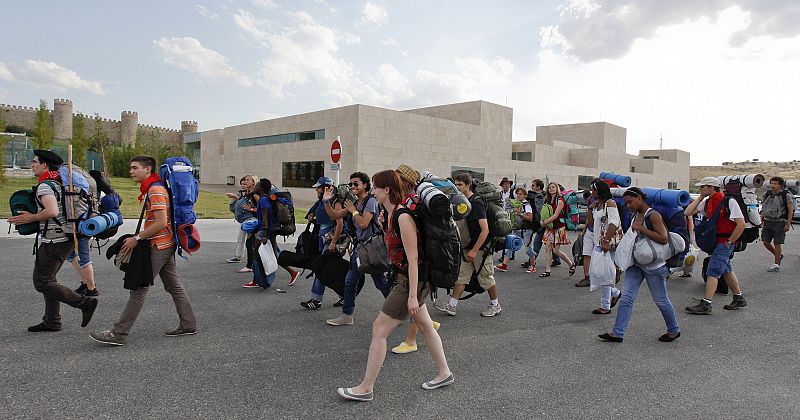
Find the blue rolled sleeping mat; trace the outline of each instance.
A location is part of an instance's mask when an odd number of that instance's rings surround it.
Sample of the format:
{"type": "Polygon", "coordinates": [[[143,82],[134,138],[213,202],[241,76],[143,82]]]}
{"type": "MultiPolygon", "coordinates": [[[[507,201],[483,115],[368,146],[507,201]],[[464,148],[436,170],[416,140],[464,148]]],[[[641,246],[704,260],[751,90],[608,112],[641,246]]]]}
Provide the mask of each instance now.
{"type": "Polygon", "coordinates": [[[600,172],[599,178],[606,180],[610,180],[620,187],[630,187],[632,180],[630,176],[622,175],[610,172],[600,172]]]}
{"type": "Polygon", "coordinates": [[[523,240],[519,236],[508,234],[505,239],[505,248],[514,252],[519,251],[523,246],[523,240]]]}

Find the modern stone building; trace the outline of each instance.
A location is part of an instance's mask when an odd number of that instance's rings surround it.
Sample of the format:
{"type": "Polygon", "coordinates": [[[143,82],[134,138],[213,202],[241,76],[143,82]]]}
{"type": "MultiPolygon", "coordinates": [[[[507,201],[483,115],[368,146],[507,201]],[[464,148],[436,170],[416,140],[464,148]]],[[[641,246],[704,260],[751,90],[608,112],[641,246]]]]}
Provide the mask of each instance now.
{"type": "Polygon", "coordinates": [[[483,101],[463,103],[399,111],[363,105],[353,105],[184,135],[184,141],[199,163],[201,183],[238,185],[239,178],[248,173],[271,179],[277,185],[290,188],[299,199],[310,202],[315,196],[311,186],[322,174],[337,178],[330,167],[330,149],[332,140],[340,136],[343,147],[341,182],[346,182],[349,174],[357,170],[371,174],[406,163],[420,171],[429,170],[440,176],[449,176],[464,170],[486,180],[497,182],[505,176],[529,185],[533,178],[556,181],[567,187],[584,187],[603,170],[631,175],[636,185],[666,188],[689,188],[689,153],[678,150],[652,150],[633,155],[626,154],[626,129],[605,122],[537,127],[537,141],[512,142],[513,109],[483,101]]]}

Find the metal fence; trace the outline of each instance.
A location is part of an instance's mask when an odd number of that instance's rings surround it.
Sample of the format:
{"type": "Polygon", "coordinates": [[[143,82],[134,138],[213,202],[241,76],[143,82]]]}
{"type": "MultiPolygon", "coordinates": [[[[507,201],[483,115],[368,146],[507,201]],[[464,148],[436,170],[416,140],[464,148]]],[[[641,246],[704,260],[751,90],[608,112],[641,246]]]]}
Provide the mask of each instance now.
{"type": "MultiPolygon", "coordinates": [[[[28,137],[21,135],[7,135],[11,138],[3,145],[4,157],[3,167],[14,169],[29,169],[34,156],[33,151],[33,145],[31,141],[28,137]]],[[[99,153],[92,151],[87,151],[86,156],[86,170],[96,169],[102,171],[103,166],[103,162],[99,153]]],[[[53,151],[66,160],[67,154],[67,144],[54,145],[51,149],[53,151]]]]}

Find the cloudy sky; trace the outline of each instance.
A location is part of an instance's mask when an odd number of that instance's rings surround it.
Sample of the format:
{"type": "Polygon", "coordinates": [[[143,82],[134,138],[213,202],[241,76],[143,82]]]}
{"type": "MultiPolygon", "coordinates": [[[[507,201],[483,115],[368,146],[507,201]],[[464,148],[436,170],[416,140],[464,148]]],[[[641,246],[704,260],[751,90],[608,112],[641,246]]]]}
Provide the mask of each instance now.
{"type": "Polygon", "coordinates": [[[64,2],[20,0],[6,3],[0,54],[0,103],[35,106],[40,98],[66,97],[74,100],[76,110],[118,119],[121,110],[138,110],[141,123],[178,128],[180,120],[197,119],[202,130],[355,103],[400,109],[481,99],[514,107],[514,140],[534,140],[536,125],[605,121],[628,128],[628,152],[657,147],[661,136],[665,147],[691,151],[693,164],[718,164],[724,160],[798,160],[800,76],[800,2],[795,0],[636,0],[440,1],[229,0],[209,1],[64,2]]]}

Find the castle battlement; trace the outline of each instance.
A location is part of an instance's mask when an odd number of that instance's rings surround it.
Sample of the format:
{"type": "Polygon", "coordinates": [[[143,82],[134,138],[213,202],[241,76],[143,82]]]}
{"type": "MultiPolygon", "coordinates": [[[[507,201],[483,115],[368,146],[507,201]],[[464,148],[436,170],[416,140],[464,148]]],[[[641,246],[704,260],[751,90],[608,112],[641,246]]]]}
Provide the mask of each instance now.
{"type": "Polygon", "coordinates": [[[55,99],[54,100],[54,104],[63,104],[72,105],[73,103],[71,100],[67,99],[61,99],[57,98],[55,99]]]}
{"type": "Polygon", "coordinates": [[[138,113],[135,111],[122,111],[122,116],[138,116],[138,113]]]}
{"type": "Polygon", "coordinates": [[[7,109],[25,111],[29,111],[33,112],[37,111],[37,108],[22,106],[13,105],[5,104],[0,104],[0,108],[7,109]]]}

